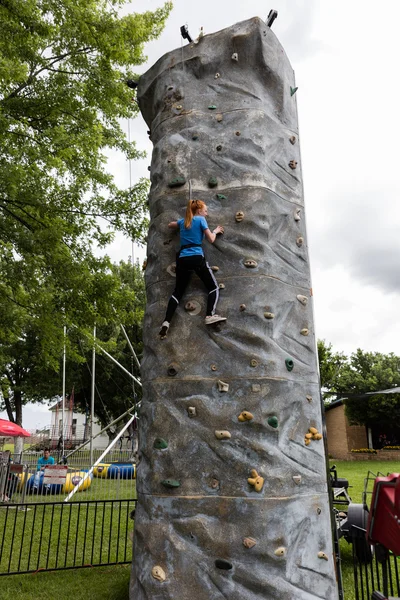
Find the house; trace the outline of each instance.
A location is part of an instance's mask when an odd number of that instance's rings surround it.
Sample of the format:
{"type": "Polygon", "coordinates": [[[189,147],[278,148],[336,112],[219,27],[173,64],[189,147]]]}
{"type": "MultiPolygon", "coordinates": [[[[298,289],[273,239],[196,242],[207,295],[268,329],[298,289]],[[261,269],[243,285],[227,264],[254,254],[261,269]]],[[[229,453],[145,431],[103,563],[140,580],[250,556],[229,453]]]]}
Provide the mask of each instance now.
{"type": "Polygon", "coordinates": [[[343,399],[338,399],[325,406],[325,418],[327,433],[328,453],[332,458],[347,460],[355,458],[351,453],[352,449],[368,448],[368,432],[366,426],[350,426],[345,413],[345,408],[343,399]]]}
{"type": "MultiPolygon", "coordinates": [[[[68,449],[76,447],[89,439],[90,435],[90,415],[87,413],[81,413],[74,410],[73,393],[70,398],[66,398],[64,404],[64,430],[62,424],[62,401],[60,400],[49,408],[51,415],[51,420],[49,436],[51,448],[57,448],[61,437],[62,431],[64,431],[64,447],[68,449]]],[[[105,449],[109,444],[109,438],[106,432],[93,439],[93,445],[94,449],[105,449]]],[[[94,436],[101,431],[102,427],[95,419],[93,426],[93,434],[94,436]]]]}

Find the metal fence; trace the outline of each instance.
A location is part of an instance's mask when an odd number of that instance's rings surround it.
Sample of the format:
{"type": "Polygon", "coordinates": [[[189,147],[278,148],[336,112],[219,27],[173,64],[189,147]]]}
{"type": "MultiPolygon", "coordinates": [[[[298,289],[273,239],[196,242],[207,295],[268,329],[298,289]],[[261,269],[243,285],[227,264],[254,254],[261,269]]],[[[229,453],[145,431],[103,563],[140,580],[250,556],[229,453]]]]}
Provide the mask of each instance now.
{"type": "Polygon", "coordinates": [[[0,506],[0,575],[6,575],[28,573],[40,570],[55,570],[130,563],[132,559],[133,518],[136,499],[129,500],[101,500],[67,503],[62,502],[11,504],[0,506]]]}
{"type": "Polygon", "coordinates": [[[384,599],[391,598],[400,597],[400,558],[379,544],[369,547],[366,552],[365,540],[366,532],[363,528],[353,527],[352,534],[353,541],[352,546],[353,560],[355,600],[370,600],[371,597],[384,599]],[[372,596],[374,592],[380,592],[382,595],[376,594],[372,596]]]}

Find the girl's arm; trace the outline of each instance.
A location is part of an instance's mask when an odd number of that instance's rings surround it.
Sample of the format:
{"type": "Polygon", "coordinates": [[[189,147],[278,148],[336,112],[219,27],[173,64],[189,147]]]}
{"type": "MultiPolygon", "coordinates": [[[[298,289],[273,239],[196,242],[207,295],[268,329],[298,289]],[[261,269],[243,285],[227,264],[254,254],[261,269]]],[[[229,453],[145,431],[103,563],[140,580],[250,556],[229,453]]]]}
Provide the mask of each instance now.
{"type": "Polygon", "coordinates": [[[178,229],[178,225],[177,221],[173,221],[169,223],[168,224],[168,228],[174,229],[178,229]]]}
{"type": "Polygon", "coordinates": [[[210,243],[214,243],[218,234],[223,234],[224,232],[224,228],[220,226],[217,226],[212,233],[208,228],[204,232],[206,238],[210,243]]]}

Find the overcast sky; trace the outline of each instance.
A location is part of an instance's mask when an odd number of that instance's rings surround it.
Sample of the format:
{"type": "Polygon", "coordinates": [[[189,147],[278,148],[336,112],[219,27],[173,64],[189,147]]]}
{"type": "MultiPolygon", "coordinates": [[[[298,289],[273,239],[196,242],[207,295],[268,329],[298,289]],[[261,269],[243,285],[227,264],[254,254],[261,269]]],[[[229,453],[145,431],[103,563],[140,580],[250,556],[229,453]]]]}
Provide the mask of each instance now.
{"type": "MultiPolygon", "coordinates": [[[[192,36],[196,37],[202,25],[206,35],[257,15],[266,19],[270,8],[279,11],[273,29],[284,48],[296,73],[298,108],[308,236],[314,294],[315,328],[317,337],[331,342],[336,350],[350,353],[360,347],[365,350],[400,353],[400,322],[398,317],[400,300],[400,226],[399,191],[400,99],[399,48],[400,0],[385,0],[379,3],[371,0],[275,0],[269,5],[259,0],[175,0],[174,9],[160,38],[147,46],[148,62],[137,70],[144,73],[160,56],[181,45],[180,26],[187,23],[192,36]]],[[[152,152],[144,121],[139,117],[129,124],[131,138],[137,141],[138,148],[152,152]]],[[[120,185],[129,186],[129,166],[119,156],[111,156],[109,166],[120,185]]],[[[51,422],[44,407],[25,410],[24,423],[28,428],[51,422]]],[[[108,251],[114,261],[126,260],[132,251],[132,243],[119,237],[108,251]]],[[[132,183],[142,176],[148,177],[150,158],[131,163],[132,183]]],[[[158,0],[143,0],[129,4],[125,11],[153,10],[163,3],[158,0]]],[[[135,257],[143,258],[144,252],[135,247],[135,257]]]]}

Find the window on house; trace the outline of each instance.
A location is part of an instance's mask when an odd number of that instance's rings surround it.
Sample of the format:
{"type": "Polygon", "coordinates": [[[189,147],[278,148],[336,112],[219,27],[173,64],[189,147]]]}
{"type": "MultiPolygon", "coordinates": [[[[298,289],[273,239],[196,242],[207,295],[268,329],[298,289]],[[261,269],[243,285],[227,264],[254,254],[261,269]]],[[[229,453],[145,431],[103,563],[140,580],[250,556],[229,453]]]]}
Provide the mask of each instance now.
{"type": "Polygon", "coordinates": [[[75,418],[76,419],[72,419],[72,423],[71,432],[73,436],[76,435],[76,429],[77,423],[77,419],[75,418]]]}

